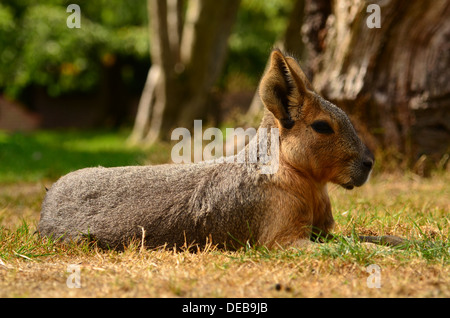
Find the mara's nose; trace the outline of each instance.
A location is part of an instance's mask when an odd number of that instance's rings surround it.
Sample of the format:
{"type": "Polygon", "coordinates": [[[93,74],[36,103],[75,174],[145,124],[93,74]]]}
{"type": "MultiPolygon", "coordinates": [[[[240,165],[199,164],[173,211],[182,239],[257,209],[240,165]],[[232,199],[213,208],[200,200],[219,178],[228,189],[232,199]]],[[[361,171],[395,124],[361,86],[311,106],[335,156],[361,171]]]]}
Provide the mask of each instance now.
{"type": "Polygon", "coordinates": [[[365,149],[362,162],[362,165],[367,172],[370,172],[373,167],[375,158],[372,152],[365,146],[365,149]]]}
{"type": "Polygon", "coordinates": [[[372,169],[374,162],[375,161],[371,158],[366,158],[363,162],[363,166],[368,170],[370,171],[372,169]]]}

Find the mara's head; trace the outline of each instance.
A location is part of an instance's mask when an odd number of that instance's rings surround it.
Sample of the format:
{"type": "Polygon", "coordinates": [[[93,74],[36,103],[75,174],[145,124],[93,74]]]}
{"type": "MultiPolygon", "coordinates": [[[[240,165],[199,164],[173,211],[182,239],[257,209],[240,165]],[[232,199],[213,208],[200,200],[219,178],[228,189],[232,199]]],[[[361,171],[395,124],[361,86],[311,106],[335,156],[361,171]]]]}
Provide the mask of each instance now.
{"type": "Polygon", "coordinates": [[[293,168],[308,174],[318,182],[332,182],[340,185],[348,189],[363,185],[369,177],[374,161],[373,155],[357,135],[353,126],[345,112],[314,92],[309,82],[295,59],[285,56],[278,50],[274,50],[271,55],[271,59],[269,68],[261,80],[259,91],[261,99],[268,111],[265,119],[270,121],[273,117],[279,129],[280,141],[280,160],[293,168]]]}

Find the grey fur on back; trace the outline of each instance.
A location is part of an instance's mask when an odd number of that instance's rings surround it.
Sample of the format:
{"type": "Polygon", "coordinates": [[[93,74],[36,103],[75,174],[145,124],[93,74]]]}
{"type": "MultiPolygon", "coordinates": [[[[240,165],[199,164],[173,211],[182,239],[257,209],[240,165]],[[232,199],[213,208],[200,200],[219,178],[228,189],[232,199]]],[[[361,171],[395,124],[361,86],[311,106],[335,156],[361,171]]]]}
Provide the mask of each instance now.
{"type": "Polygon", "coordinates": [[[260,188],[267,180],[267,176],[258,173],[256,165],[199,163],[182,165],[169,164],[154,166],[138,166],[111,168],[87,168],[70,173],[56,182],[48,192],[43,203],[39,230],[40,234],[57,238],[62,236],[66,240],[77,240],[87,235],[93,237],[101,247],[121,249],[133,238],[140,239],[145,232],[145,245],[149,247],[181,245],[193,243],[203,245],[208,237],[215,243],[235,247],[257,235],[259,221],[257,216],[262,214],[263,192],[251,188],[260,188]],[[259,195],[248,195],[254,193],[259,195]]]}

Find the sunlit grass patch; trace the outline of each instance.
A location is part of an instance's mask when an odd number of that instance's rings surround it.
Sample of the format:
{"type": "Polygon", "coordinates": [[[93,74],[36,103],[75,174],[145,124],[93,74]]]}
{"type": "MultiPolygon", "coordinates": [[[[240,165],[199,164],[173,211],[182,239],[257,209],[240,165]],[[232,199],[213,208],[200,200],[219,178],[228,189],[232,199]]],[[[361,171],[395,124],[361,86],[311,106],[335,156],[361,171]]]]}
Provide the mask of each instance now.
{"type": "Polygon", "coordinates": [[[40,131],[29,133],[8,133],[0,131],[0,182],[19,182],[30,181],[34,182],[44,179],[55,179],[71,171],[87,167],[103,166],[107,167],[133,165],[137,165],[149,163],[161,163],[169,161],[170,151],[167,150],[168,146],[161,143],[153,145],[149,149],[127,146],[128,131],[115,132],[105,131],[40,131]]]}
{"type": "Polygon", "coordinates": [[[32,231],[27,223],[24,219],[19,226],[13,229],[8,229],[2,226],[0,228],[0,258],[5,261],[7,261],[13,258],[20,258],[31,261],[35,260],[40,257],[55,255],[55,241],[48,239],[41,239],[38,235],[34,234],[34,228],[32,231]]]}

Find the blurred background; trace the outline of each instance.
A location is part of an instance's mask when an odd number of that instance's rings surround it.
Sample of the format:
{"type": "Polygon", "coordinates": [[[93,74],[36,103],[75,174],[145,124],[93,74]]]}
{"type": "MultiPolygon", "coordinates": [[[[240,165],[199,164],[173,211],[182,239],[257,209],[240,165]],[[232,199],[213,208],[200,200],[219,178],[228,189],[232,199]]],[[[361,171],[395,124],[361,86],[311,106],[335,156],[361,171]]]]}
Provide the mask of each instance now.
{"type": "Polygon", "coordinates": [[[203,119],[210,127],[257,127],[263,109],[257,94],[258,82],[263,73],[271,50],[276,46],[297,58],[316,91],[348,112],[358,131],[377,155],[379,169],[410,169],[420,176],[429,176],[432,170],[448,170],[450,140],[450,0],[429,1],[299,0],[163,0],[106,0],[84,1],[42,0],[3,0],[0,4],[0,182],[30,181],[45,178],[53,179],[71,170],[94,165],[110,166],[169,162],[170,158],[170,132],[175,127],[192,127],[194,119],[203,119]],[[80,5],[80,16],[66,8],[72,3],[80,5]],[[372,28],[368,21],[379,18],[380,27],[372,28]],[[369,4],[378,4],[379,13],[367,10],[369,4]],[[67,27],[79,17],[80,28],[67,27]]]}

